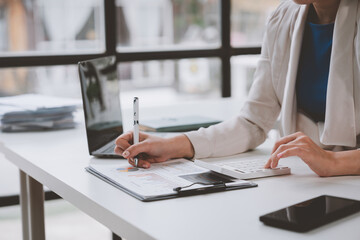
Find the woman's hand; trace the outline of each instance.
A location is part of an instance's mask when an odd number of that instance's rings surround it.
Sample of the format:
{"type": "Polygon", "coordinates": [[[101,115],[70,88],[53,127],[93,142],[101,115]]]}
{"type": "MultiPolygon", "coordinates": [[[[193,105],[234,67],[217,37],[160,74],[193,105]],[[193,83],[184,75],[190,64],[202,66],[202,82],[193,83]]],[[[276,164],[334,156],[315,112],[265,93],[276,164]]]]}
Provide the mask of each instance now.
{"type": "Polygon", "coordinates": [[[116,154],[121,155],[128,160],[131,165],[134,165],[134,158],[137,157],[138,159],[138,167],[149,168],[151,165],[151,163],[163,162],[169,159],[174,158],[192,158],[194,154],[194,151],[191,143],[188,138],[184,135],[180,135],[172,138],[163,138],[146,134],[140,131],[139,143],[133,145],[133,132],[128,132],[119,136],[116,140],[116,146],[114,150],[116,154]]]}
{"type": "Polygon", "coordinates": [[[277,141],[273,148],[271,156],[267,163],[266,162],[265,168],[276,168],[280,159],[285,158],[292,156],[297,156],[301,158],[314,172],[320,176],[329,176],[336,175],[336,160],[334,152],[324,150],[317,145],[307,136],[300,132],[299,132],[286,136],[277,141]]]}

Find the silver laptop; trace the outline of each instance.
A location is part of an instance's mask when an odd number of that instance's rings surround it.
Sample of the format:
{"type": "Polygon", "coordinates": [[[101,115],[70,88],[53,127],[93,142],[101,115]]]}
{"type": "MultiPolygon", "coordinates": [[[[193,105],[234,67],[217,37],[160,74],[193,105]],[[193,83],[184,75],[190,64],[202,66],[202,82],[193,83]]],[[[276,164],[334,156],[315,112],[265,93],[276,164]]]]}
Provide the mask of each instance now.
{"type": "Polygon", "coordinates": [[[264,164],[268,161],[269,157],[269,153],[260,149],[255,150],[233,156],[226,157],[220,158],[196,159],[195,164],[210,170],[239,179],[249,179],[267,177],[281,175],[290,174],[291,172],[290,168],[284,166],[278,165],[277,169],[264,169],[264,164]]]}
{"type": "Polygon", "coordinates": [[[90,155],[98,157],[117,158],[122,158],[122,157],[114,153],[115,144],[115,140],[119,135],[123,133],[122,112],[121,114],[120,98],[119,83],[117,75],[117,68],[115,56],[110,56],[108,57],[100,58],[87,61],[79,62],[78,65],[85,119],[88,146],[90,155]]]}

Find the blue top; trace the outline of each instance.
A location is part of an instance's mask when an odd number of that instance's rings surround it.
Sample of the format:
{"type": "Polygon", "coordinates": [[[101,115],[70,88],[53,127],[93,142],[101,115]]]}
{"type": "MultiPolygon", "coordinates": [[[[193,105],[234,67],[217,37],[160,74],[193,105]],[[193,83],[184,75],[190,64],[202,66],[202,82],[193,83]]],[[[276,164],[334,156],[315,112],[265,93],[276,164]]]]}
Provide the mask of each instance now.
{"type": "Polygon", "coordinates": [[[303,39],[302,48],[298,69],[296,85],[296,89],[297,105],[298,109],[317,122],[325,120],[326,100],[327,87],[329,72],[330,59],[332,46],[334,23],[328,24],[315,24],[307,22],[305,27],[303,39]]]}

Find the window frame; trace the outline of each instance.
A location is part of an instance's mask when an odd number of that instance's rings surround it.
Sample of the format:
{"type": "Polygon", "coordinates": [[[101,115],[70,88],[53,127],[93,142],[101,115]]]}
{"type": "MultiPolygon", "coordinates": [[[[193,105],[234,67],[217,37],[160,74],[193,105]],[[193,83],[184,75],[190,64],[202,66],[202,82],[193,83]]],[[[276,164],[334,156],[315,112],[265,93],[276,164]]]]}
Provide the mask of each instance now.
{"type": "Polygon", "coordinates": [[[117,62],[141,61],[152,60],[171,60],[191,58],[202,58],[215,57],[220,59],[221,63],[221,97],[231,97],[231,65],[230,61],[233,56],[256,54],[260,54],[262,47],[232,47],[230,38],[231,30],[230,26],[231,8],[231,0],[220,0],[221,42],[220,48],[210,49],[201,49],[161,51],[117,52],[116,25],[116,0],[104,0],[105,34],[105,49],[104,53],[64,55],[48,55],[0,56],[0,68],[21,67],[64,65],[76,64],[80,61],[112,55],[116,56],[117,62]]]}

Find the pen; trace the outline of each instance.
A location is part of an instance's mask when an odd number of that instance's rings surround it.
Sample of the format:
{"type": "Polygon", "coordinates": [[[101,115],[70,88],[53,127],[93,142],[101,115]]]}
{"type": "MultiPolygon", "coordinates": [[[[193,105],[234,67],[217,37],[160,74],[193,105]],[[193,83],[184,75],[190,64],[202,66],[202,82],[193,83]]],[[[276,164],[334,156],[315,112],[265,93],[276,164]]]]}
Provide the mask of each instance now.
{"type": "MultiPolygon", "coordinates": [[[[133,123],[134,128],[133,133],[133,144],[135,144],[139,143],[139,101],[138,97],[134,97],[133,106],[133,117],[134,123],[133,123]]],[[[134,162],[136,168],[138,165],[138,158],[136,157],[134,157],[134,162]]]]}

